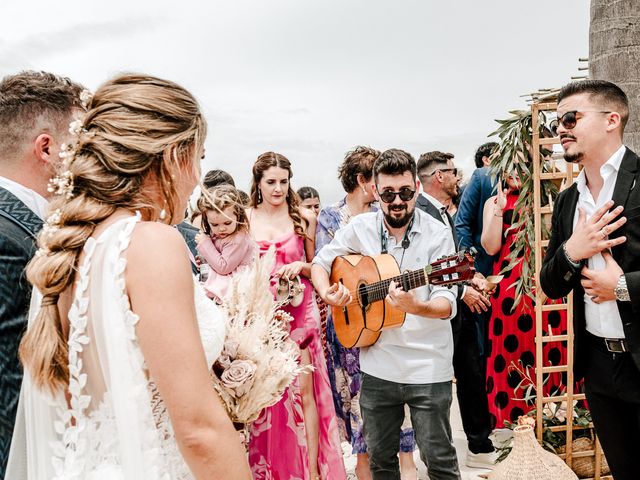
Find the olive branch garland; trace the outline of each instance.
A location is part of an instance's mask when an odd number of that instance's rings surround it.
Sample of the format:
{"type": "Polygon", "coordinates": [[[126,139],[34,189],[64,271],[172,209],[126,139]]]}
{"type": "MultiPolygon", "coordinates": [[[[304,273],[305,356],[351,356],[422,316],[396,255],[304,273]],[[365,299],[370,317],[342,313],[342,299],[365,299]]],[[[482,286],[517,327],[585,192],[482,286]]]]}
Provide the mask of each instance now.
{"type": "MultiPolygon", "coordinates": [[[[535,300],[534,284],[535,280],[535,252],[532,247],[535,240],[534,213],[534,187],[532,155],[531,149],[532,141],[532,110],[516,110],[510,112],[511,118],[496,121],[500,126],[488,137],[499,136],[498,146],[491,154],[490,173],[494,178],[515,173],[519,176],[521,183],[520,193],[514,208],[514,221],[509,229],[517,232],[514,242],[506,259],[509,263],[499,272],[503,274],[513,269],[518,263],[522,261],[522,273],[509,288],[514,288],[515,292],[512,312],[525,295],[535,300]]],[[[552,182],[545,181],[541,183],[541,206],[548,205],[550,198],[555,198],[558,192],[558,186],[552,182]]],[[[539,111],[539,134],[541,138],[552,136],[547,128],[548,118],[544,111],[539,111]]],[[[549,172],[549,162],[543,160],[551,155],[551,151],[540,145],[541,172],[549,172]]],[[[542,236],[547,239],[549,235],[549,227],[543,221],[542,236]]]]}

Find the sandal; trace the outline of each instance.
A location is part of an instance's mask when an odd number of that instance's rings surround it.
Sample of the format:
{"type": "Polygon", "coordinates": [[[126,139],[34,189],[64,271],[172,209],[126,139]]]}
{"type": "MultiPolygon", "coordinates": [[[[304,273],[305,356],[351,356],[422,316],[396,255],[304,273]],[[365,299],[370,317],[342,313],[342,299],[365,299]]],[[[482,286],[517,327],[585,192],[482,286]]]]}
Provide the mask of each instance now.
{"type": "Polygon", "coordinates": [[[297,275],[289,281],[289,290],[290,304],[292,307],[296,307],[300,306],[304,298],[305,284],[302,283],[299,275],[297,275]]]}
{"type": "Polygon", "coordinates": [[[291,282],[287,279],[283,277],[278,278],[278,283],[276,291],[276,299],[278,303],[285,304],[289,302],[290,298],[290,292],[291,282]]]}

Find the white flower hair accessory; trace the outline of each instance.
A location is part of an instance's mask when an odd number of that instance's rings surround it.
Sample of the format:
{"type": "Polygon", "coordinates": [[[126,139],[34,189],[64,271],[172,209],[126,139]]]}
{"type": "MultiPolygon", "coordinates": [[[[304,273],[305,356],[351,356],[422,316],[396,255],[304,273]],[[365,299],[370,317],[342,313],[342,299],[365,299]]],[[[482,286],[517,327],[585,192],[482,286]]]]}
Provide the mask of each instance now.
{"type": "Polygon", "coordinates": [[[82,127],[83,123],[81,119],[77,119],[70,123],[69,128],[69,133],[73,135],[79,136],[82,131],[82,127]]]}
{"type": "MultiPolygon", "coordinates": [[[[42,238],[47,239],[57,231],[59,230],[61,221],[61,209],[56,209],[48,216],[42,228],[42,238]]],[[[42,246],[36,251],[35,255],[38,257],[44,256],[50,253],[49,247],[42,246]]]]}
{"type": "Polygon", "coordinates": [[[59,195],[64,195],[68,199],[73,198],[73,175],[68,169],[63,171],[51,179],[48,184],[47,191],[54,194],[59,195]]]}
{"type": "Polygon", "coordinates": [[[59,156],[62,161],[59,171],[50,181],[47,188],[48,192],[58,195],[63,195],[68,199],[73,197],[74,182],[73,175],[70,170],[70,166],[77,152],[77,147],[80,140],[80,135],[87,132],[83,127],[83,120],[79,118],[71,122],[69,126],[69,133],[75,137],[73,142],[69,144],[63,143],[60,149],[59,156]]]}
{"type": "Polygon", "coordinates": [[[84,89],[80,94],[80,100],[82,105],[85,110],[88,109],[88,105],[91,101],[93,97],[93,93],[89,90],[88,89],[84,89]]]}

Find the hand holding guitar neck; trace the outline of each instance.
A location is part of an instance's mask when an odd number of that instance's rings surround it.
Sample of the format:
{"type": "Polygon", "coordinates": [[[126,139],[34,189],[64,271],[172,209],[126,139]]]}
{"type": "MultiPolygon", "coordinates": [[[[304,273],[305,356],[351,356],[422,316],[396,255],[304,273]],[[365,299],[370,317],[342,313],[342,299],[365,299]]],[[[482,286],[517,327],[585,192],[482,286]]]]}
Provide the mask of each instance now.
{"type": "Polygon", "coordinates": [[[416,314],[419,309],[417,304],[417,300],[413,291],[405,292],[401,286],[392,281],[389,283],[389,290],[386,299],[390,306],[406,313],[416,314]]]}

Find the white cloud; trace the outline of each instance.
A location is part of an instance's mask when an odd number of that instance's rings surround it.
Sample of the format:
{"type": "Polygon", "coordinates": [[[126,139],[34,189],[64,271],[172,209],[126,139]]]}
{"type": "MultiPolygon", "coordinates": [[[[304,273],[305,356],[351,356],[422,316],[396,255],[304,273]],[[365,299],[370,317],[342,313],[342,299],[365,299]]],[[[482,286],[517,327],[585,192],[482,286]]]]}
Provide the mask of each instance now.
{"type": "Polygon", "coordinates": [[[65,74],[93,88],[113,74],[123,71],[140,71],[169,78],[189,88],[200,99],[211,127],[204,168],[227,168],[237,179],[238,186],[248,186],[251,164],[260,153],[271,148],[289,156],[294,168],[294,186],[317,185],[325,201],[335,201],[341,193],[335,174],[344,153],[359,143],[379,148],[403,147],[415,155],[434,149],[453,152],[466,171],[470,173],[475,149],[495,127],[494,118],[505,118],[509,109],[526,107],[521,94],[566,83],[577,71],[579,57],[588,56],[589,4],[582,0],[519,2],[505,0],[438,2],[411,0],[392,2],[385,0],[325,0],[318,2],[291,0],[250,1],[116,1],[101,4],[75,0],[58,4],[43,0],[0,5],[0,76],[25,68],[43,69],[65,74]],[[557,40],[560,24],[565,34],[557,40]]]}

